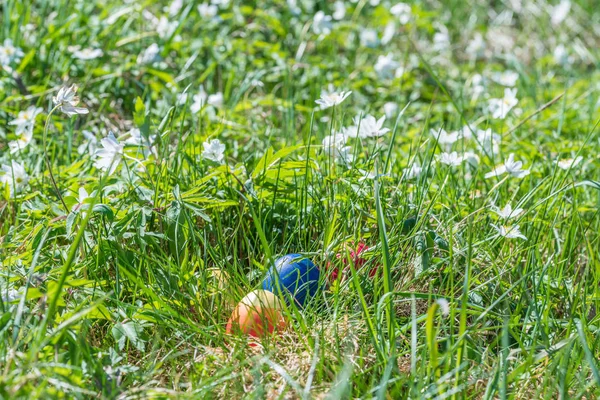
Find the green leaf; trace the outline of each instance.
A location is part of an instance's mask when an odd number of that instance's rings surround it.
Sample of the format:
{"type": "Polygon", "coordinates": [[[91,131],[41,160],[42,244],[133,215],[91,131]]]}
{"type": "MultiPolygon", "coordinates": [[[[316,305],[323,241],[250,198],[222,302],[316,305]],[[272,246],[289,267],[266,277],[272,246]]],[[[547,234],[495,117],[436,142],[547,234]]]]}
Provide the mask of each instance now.
{"type": "Polygon", "coordinates": [[[583,186],[589,186],[598,190],[600,190],[600,182],[598,182],[590,180],[585,180],[575,184],[576,187],[583,186]]]}
{"type": "Polygon", "coordinates": [[[263,174],[271,168],[275,166],[279,160],[294,152],[295,151],[304,147],[304,145],[293,146],[287,147],[275,153],[272,147],[269,148],[258,162],[253,172],[252,173],[252,177],[255,179],[263,174]]]}
{"type": "Polygon", "coordinates": [[[66,233],[68,237],[70,237],[72,233],[72,228],[77,216],[77,214],[76,212],[72,212],[68,214],[66,221],[66,233]]]}
{"type": "Polygon", "coordinates": [[[114,219],[114,214],[112,210],[108,205],[104,204],[97,204],[93,207],[92,211],[95,213],[99,213],[105,216],[109,221],[113,221],[114,219]]]}
{"type": "Polygon", "coordinates": [[[127,339],[139,351],[143,352],[144,350],[145,341],[140,337],[143,333],[143,327],[138,323],[134,321],[129,321],[125,323],[118,323],[113,326],[112,331],[113,336],[117,343],[119,350],[123,350],[125,346],[127,339]]]}
{"type": "Polygon", "coordinates": [[[147,112],[143,100],[139,97],[137,97],[135,102],[134,121],[136,125],[140,130],[141,135],[148,140],[150,133],[150,123],[147,116],[147,112]]]}
{"type": "Polygon", "coordinates": [[[176,255],[179,259],[184,252],[187,242],[188,231],[184,211],[179,202],[173,201],[166,213],[167,232],[167,236],[171,253],[176,255]]]}
{"type": "Polygon", "coordinates": [[[176,87],[176,83],[171,75],[165,72],[157,70],[150,68],[149,67],[146,71],[150,74],[155,76],[166,83],[170,83],[176,87]]]}
{"type": "Polygon", "coordinates": [[[435,321],[435,317],[438,306],[438,302],[434,302],[432,306],[429,308],[426,319],[426,333],[427,345],[429,349],[429,362],[430,372],[432,373],[436,371],[438,362],[438,353],[436,336],[435,321]]]}
{"type": "Polygon", "coordinates": [[[36,51],[35,49],[31,49],[25,56],[22,60],[17,70],[18,73],[20,74],[24,71],[35,55],[36,51]]]}
{"type": "Polygon", "coordinates": [[[0,331],[1,331],[6,327],[7,327],[9,322],[11,319],[12,313],[10,312],[5,312],[0,319],[0,331]]]}

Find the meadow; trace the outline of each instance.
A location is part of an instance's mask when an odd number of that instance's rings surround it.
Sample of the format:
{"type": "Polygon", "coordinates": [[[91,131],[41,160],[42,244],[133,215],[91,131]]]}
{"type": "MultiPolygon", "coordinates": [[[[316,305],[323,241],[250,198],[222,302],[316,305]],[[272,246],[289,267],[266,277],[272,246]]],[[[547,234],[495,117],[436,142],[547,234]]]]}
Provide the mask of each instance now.
{"type": "Polygon", "coordinates": [[[600,31],[599,0],[262,0],[231,0],[0,0],[0,399],[100,398],[405,399],[594,399],[600,396],[600,31]],[[272,332],[254,337],[226,326],[242,297],[262,286],[277,259],[290,253],[318,268],[316,287],[301,304],[280,290],[272,290],[283,323],[272,332]]]}

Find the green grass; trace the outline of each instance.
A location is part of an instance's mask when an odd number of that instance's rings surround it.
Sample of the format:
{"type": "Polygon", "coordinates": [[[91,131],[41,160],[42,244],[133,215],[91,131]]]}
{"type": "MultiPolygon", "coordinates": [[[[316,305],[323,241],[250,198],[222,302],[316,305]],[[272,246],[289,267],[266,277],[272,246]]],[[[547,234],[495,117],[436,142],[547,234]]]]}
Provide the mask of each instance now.
{"type": "Polygon", "coordinates": [[[394,2],[346,1],[346,15],[326,34],[316,34],[312,23],[316,12],[334,13],[333,1],[297,1],[297,11],[285,1],[250,2],[236,0],[216,10],[220,20],[203,19],[191,0],[169,16],[170,2],[0,0],[0,46],[8,39],[24,53],[0,67],[0,166],[0,262],[0,398],[232,398],[591,399],[600,396],[600,242],[600,85],[600,12],[594,0],[573,0],[565,20],[551,22],[556,3],[518,1],[411,1],[411,20],[403,26],[389,11],[394,2]],[[237,301],[260,284],[274,259],[288,253],[302,253],[319,265],[325,287],[305,309],[286,305],[287,329],[252,348],[245,337],[225,334],[225,326],[237,301]],[[379,119],[390,101],[398,105],[382,126],[390,130],[379,138],[347,138],[347,164],[323,149],[323,139],[360,119],[363,130],[368,113],[379,119]],[[490,129],[499,136],[496,148],[484,148],[481,138],[459,138],[447,150],[476,153],[480,162],[450,167],[437,160],[446,148],[429,130],[457,131],[468,124],[467,132],[490,129]],[[133,127],[140,130],[141,144],[127,144],[114,173],[97,168],[95,151],[87,145],[91,133],[99,143],[112,131],[123,145],[133,127]],[[491,117],[489,99],[504,97],[494,73],[516,71],[517,104],[504,119],[491,117]],[[43,108],[33,127],[33,143],[12,153],[9,144],[20,138],[12,121],[31,105],[43,108]],[[51,101],[62,85],[78,84],[81,104],[90,114],[67,117],[51,101]],[[532,172],[524,177],[484,177],[512,153],[532,172]],[[329,86],[353,93],[339,105],[321,111],[314,103],[329,86]],[[361,45],[361,31],[375,28],[380,38],[391,21],[397,21],[391,40],[372,47],[361,45]],[[222,164],[203,157],[204,143],[217,138],[227,147],[222,164]],[[388,53],[405,72],[383,77],[376,61],[388,53]],[[518,225],[526,239],[502,237],[492,225],[518,225]],[[208,95],[223,93],[222,105],[210,97],[200,111],[193,108],[201,84],[208,95]],[[524,211],[506,223],[493,209],[508,203],[524,211]],[[73,56],[73,46],[103,50],[98,58],[82,60],[73,56]],[[9,171],[13,160],[24,167],[30,181],[19,184],[9,171]],[[478,58],[465,50],[479,33],[487,44],[478,58]],[[367,245],[363,263],[354,263],[350,253],[360,241],[367,245]],[[141,55],[155,42],[159,48],[154,59],[142,64],[141,55]],[[581,156],[582,162],[564,170],[554,162],[581,156]],[[433,36],[447,28],[449,46],[433,36]],[[415,162],[423,169],[416,178],[408,173],[415,162]],[[328,280],[334,268],[345,268],[337,280],[328,280]],[[79,205],[79,188],[84,188],[90,196],[79,205]],[[480,93],[475,90],[478,75],[484,77],[480,93]],[[554,49],[563,44],[568,58],[554,49]],[[173,27],[156,23],[163,16],[173,27]]]}

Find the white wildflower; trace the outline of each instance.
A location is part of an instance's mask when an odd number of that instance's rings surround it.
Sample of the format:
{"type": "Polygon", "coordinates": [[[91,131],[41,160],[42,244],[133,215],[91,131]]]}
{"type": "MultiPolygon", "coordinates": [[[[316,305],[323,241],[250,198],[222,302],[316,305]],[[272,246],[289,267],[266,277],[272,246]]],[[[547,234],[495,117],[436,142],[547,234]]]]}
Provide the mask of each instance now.
{"type": "Polygon", "coordinates": [[[379,44],[379,38],[376,30],[368,28],[366,29],[362,29],[360,32],[359,37],[360,43],[362,47],[366,47],[373,48],[378,46],[379,44]]]}
{"type": "Polygon", "coordinates": [[[24,167],[16,161],[12,160],[10,165],[2,165],[0,171],[0,187],[5,187],[3,186],[8,185],[10,191],[10,195],[13,196],[17,193],[19,193],[26,187],[28,183],[30,178],[26,171],[24,167]]]}
{"type": "Polygon", "coordinates": [[[58,106],[58,109],[65,113],[69,117],[80,114],[89,114],[89,109],[82,107],[76,107],[79,102],[79,98],[76,94],[78,89],[77,85],[74,84],[69,87],[61,87],[56,96],[53,97],[54,104],[58,106]]]}
{"type": "Polygon", "coordinates": [[[380,55],[377,59],[375,66],[374,64],[374,69],[378,75],[382,79],[390,79],[394,77],[396,69],[399,68],[400,64],[394,60],[392,54],[388,53],[387,55],[380,55]]]}
{"type": "Polygon", "coordinates": [[[153,43],[146,49],[141,53],[138,55],[137,62],[139,65],[150,64],[157,60],[160,52],[160,50],[159,46],[155,43],[153,43]]]}
{"type": "Polygon", "coordinates": [[[222,108],[224,101],[223,94],[220,92],[210,95],[205,91],[203,86],[200,86],[199,93],[192,97],[193,102],[190,108],[192,113],[196,113],[202,109],[206,105],[210,105],[216,108],[222,108]]]}
{"type": "Polygon", "coordinates": [[[463,161],[463,157],[459,155],[455,150],[454,152],[450,153],[445,152],[441,153],[438,157],[438,161],[443,164],[453,167],[461,165],[463,161]]]}
{"type": "MultiPolygon", "coordinates": [[[[403,67],[401,66],[397,68],[395,72],[395,78],[402,78],[402,77],[407,70],[403,67]]],[[[411,101],[415,101],[418,98],[418,91],[416,91],[411,94],[410,99],[411,101]],[[417,98],[413,98],[415,94],[417,94],[417,98]]]]}
{"type": "Polygon", "coordinates": [[[27,131],[21,133],[21,135],[17,137],[17,139],[8,143],[11,154],[24,150],[33,140],[33,125],[30,125],[27,131]]]}
{"type": "Polygon", "coordinates": [[[298,0],[286,0],[287,6],[291,14],[295,16],[300,16],[302,13],[302,11],[300,7],[298,6],[297,1],[298,0]]]}
{"type": "Polygon", "coordinates": [[[347,141],[347,136],[342,133],[336,133],[327,136],[323,139],[322,144],[323,148],[329,153],[330,149],[339,148],[343,147],[347,141]]]}
{"type": "Polygon", "coordinates": [[[19,291],[16,290],[11,288],[6,290],[3,288],[4,289],[0,289],[0,295],[3,303],[11,303],[16,301],[20,299],[21,295],[19,291]]]}
{"type": "Polygon", "coordinates": [[[393,38],[395,36],[396,32],[396,24],[392,21],[393,22],[388,22],[385,27],[381,38],[381,43],[384,45],[388,44],[393,38]]]}
{"type": "Polygon", "coordinates": [[[504,93],[504,97],[501,99],[490,99],[488,103],[488,109],[492,114],[492,118],[497,119],[504,119],[513,107],[518,104],[518,100],[516,97],[517,89],[513,89],[505,88],[504,93]]]}
{"type": "Polygon", "coordinates": [[[343,1],[339,0],[338,0],[334,2],[333,8],[334,10],[332,14],[333,19],[338,20],[338,21],[344,19],[346,12],[346,7],[343,1]]]}
{"type": "Polygon", "coordinates": [[[188,93],[179,93],[178,95],[177,93],[176,101],[178,105],[185,105],[187,102],[188,97],[188,93]]]}
{"type": "Polygon", "coordinates": [[[450,39],[449,34],[447,28],[443,27],[441,30],[435,33],[433,38],[432,49],[437,52],[444,52],[450,48],[450,39]]]}
{"type": "Polygon", "coordinates": [[[82,60],[90,60],[98,58],[102,56],[103,56],[103,51],[100,49],[96,49],[86,48],[82,50],[77,50],[73,51],[73,57],[82,60]]]}
{"type": "Polygon", "coordinates": [[[384,135],[391,130],[388,128],[384,128],[383,125],[386,119],[385,115],[378,119],[370,115],[366,115],[363,119],[358,116],[354,118],[354,122],[356,130],[357,135],[362,138],[379,137],[384,135]]]}
{"type": "Polygon", "coordinates": [[[485,53],[486,46],[486,42],[481,33],[477,32],[473,38],[468,44],[465,50],[468,55],[473,59],[477,59],[483,57],[485,53]]]}
{"type": "Polygon", "coordinates": [[[471,79],[469,83],[469,86],[471,90],[472,96],[472,101],[474,102],[478,99],[481,94],[485,92],[484,78],[479,74],[474,74],[471,79]]]}
{"type": "Polygon", "coordinates": [[[501,139],[500,135],[493,132],[491,128],[484,130],[477,130],[476,135],[478,144],[486,153],[490,154],[497,154],[499,151],[499,143],[501,139]]]}
{"type": "Polygon", "coordinates": [[[211,4],[215,5],[223,9],[228,8],[231,1],[232,0],[211,0],[211,4]]]}
{"type": "Polygon", "coordinates": [[[90,197],[88,193],[84,187],[83,186],[79,188],[78,193],[78,202],[79,204],[83,204],[87,198],[88,199],[90,197]]]}
{"type": "Polygon", "coordinates": [[[493,224],[491,225],[497,230],[499,235],[509,239],[518,238],[525,240],[527,240],[527,237],[521,233],[519,226],[520,225],[508,226],[503,225],[497,226],[493,224]]]}
{"type": "Polygon", "coordinates": [[[8,38],[4,40],[3,45],[0,45],[0,66],[9,66],[13,62],[18,63],[24,55],[23,51],[19,48],[14,46],[12,40],[8,38]]]}
{"type": "Polygon", "coordinates": [[[202,153],[202,157],[208,160],[213,161],[219,163],[223,163],[224,157],[225,145],[221,143],[219,139],[212,139],[214,140],[204,142],[203,145],[204,149],[202,153]]]}
{"type": "Polygon", "coordinates": [[[19,111],[17,118],[8,123],[11,125],[16,125],[15,135],[20,135],[31,130],[32,132],[36,117],[43,111],[43,109],[35,106],[30,106],[24,111],[19,111]]]}
{"type": "Polygon", "coordinates": [[[374,180],[376,177],[377,179],[377,173],[376,175],[375,171],[368,171],[360,169],[357,170],[361,173],[361,177],[358,178],[359,182],[362,182],[366,180],[374,180]]]}
{"type": "Polygon", "coordinates": [[[20,33],[21,33],[24,40],[27,44],[32,45],[37,44],[37,35],[38,31],[36,25],[29,23],[28,24],[22,25],[20,28],[20,33]]]}
{"type": "Polygon", "coordinates": [[[437,305],[438,305],[443,316],[448,316],[450,312],[450,308],[448,300],[447,300],[444,298],[438,298],[436,301],[437,305]]]}
{"type": "Polygon", "coordinates": [[[322,90],[320,99],[316,100],[315,103],[319,105],[321,109],[326,109],[340,104],[353,92],[349,91],[342,91],[338,93],[336,92],[329,92],[322,90]]]}
{"type": "Polygon", "coordinates": [[[143,137],[142,137],[140,129],[136,128],[132,128],[128,133],[129,137],[124,141],[124,143],[129,145],[140,146],[142,145],[143,137]]]}
{"type": "Polygon", "coordinates": [[[193,96],[192,98],[193,102],[190,108],[191,112],[195,114],[196,113],[202,109],[206,103],[208,95],[205,91],[202,85],[200,88],[199,93],[193,96]]]}
{"type": "Polygon", "coordinates": [[[556,160],[555,162],[560,169],[567,170],[572,169],[576,166],[583,160],[583,156],[577,156],[575,159],[571,158],[560,160],[556,160]]]}
{"type": "Polygon", "coordinates": [[[398,20],[400,24],[404,25],[410,21],[412,14],[410,5],[403,3],[398,3],[390,8],[391,14],[395,16],[398,20]]]}
{"type": "MultiPolygon", "coordinates": [[[[78,190],[77,204],[73,207],[73,211],[81,211],[89,208],[88,200],[90,196],[87,191],[82,185],[78,190]]],[[[83,212],[81,217],[85,217],[86,213],[84,212],[83,212]]]]}
{"type": "Polygon", "coordinates": [[[183,6],[183,0],[173,0],[170,5],[169,7],[164,7],[164,11],[168,12],[170,16],[174,16],[177,15],[183,6]]]}
{"type": "Polygon", "coordinates": [[[493,206],[492,205],[492,210],[499,216],[502,218],[507,220],[511,218],[516,218],[524,212],[523,208],[519,208],[513,209],[510,203],[507,203],[504,208],[500,209],[499,207],[493,206]]]}
{"type": "Polygon", "coordinates": [[[98,145],[98,141],[95,135],[91,132],[87,130],[82,130],[82,134],[86,140],[85,142],[78,146],[78,154],[82,155],[85,153],[91,154],[95,154],[98,145]]]}
{"type": "Polygon", "coordinates": [[[224,103],[224,97],[222,92],[217,92],[217,93],[209,95],[207,99],[207,104],[211,105],[216,108],[220,108],[223,107],[224,103]]]}
{"type": "Polygon", "coordinates": [[[440,128],[439,130],[430,129],[430,132],[437,141],[441,147],[446,148],[450,148],[459,138],[459,132],[453,132],[449,133],[444,130],[440,128]]]}
{"type": "Polygon", "coordinates": [[[555,63],[562,66],[566,66],[573,63],[574,62],[574,58],[570,55],[567,49],[564,45],[560,44],[553,50],[553,56],[555,63]]]}
{"type": "Polygon", "coordinates": [[[156,32],[160,38],[165,39],[171,37],[177,28],[179,24],[178,20],[170,21],[166,16],[162,16],[158,21],[156,27],[156,32]]]}
{"type": "Polygon", "coordinates": [[[486,32],[486,39],[488,44],[491,48],[491,50],[495,55],[499,55],[511,53],[514,51],[515,43],[515,38],[507,28],[503,26],[498,26],[496,27],[490,27],[486,32]]]}
{"type": "Polygon", "coordinates": [[[325,137],[322,142],[323,148],[327,155],[338,161],[340,160],[347,164],[351,162],[353,158],[352,150],[350,146],[346,146],[347,138],[346,134],[340,133],[335,133],[325,137]]]}
{"type": "Polygon", "coordinates": [[[349,165],[351,164],[354,158],[353,149],[349,146],[343,146],[342,148],[336,149],[334,155],[334,159],[337,161],[342,161],[344,164],[349,165]]]}
{"type": "Polygon", "coordinates": [[[491,79],[495,82],[501,85],[509,87],[514,87],[520,75],[514,71],[508,70],[503,72],[497,72],[492,75],[491,79]]]}
{"type": "Polygon", "coordinates": [[[522,178],[530,174],[530,170],[523,169],[523,162],[514,160],[514,154],[511,153],[508,158],[503,164],[498,166],[491,172],[486,174],[485,177],[486,179],[497,176],[500,176],[506,173],[514,177],[518,178],[522,178]]]}
{"type": "Polygon", "coordinates": [[[123,156],[124,144],[119,143],[112,132],[110,132],[107,137],[101,140],[102,149],[98,149],[96,152],[96,159],[93,165],[97,168],[104,171],[108,171],[108,174],[111,175],[115,172],[123,156]]]}
{"type": "Polygon", "coordinates": [[[319,11],[314,15],[312,28],[315,34],[319,35],[324,34],[322,35],[327,35],[331,33],[333,26],[332,21],[331,23],[332,17],[328,15],[326,15],[323,11],[319,11]]]}
{"type": "Polygon", "coordinates": [[[404,175],[407,180],[412,180],[417,178],[420,177],[424,170],[417,160],[414,160],[412,164],[404,171],[404,175]]]}
{"type": "Polygon", "coordinates": [[[475,168],[479,165],[480,159],[478,155],[473,152],[468,151],[463,153],[462,157],[464,161],[465,161],[470,165],[475,168]]]}
{"type": "Polygon", "coordinates": [[[457,131],[459,138],[465,139],[466,140],[470,140],[473,136],[474,129],[469,126],[470,125],[466,125],[457,131]]]}
{"type": "Polygon", "coordinates": [[[567,17],[571,7],[571,0],[562,0],[559,4],[551,8],[551,21],[553,25],[557,25],[563,22],[567,17]]]}
{"type": "Polygon", "coordinates": [[[218,7],[216,5],[204,3],[199,5],[198,4],[197,9],[199,14],[202,18],[206,20],[210,20],[212,19],[217,15],[218,11],[218,7]]]}
{"type": "Polygon", "coordinates": [[[386,118],[391,119],[396,117],[398,112],[399,107],[397,103],[393,102],[386,102],[383,107],[386,118]]]}

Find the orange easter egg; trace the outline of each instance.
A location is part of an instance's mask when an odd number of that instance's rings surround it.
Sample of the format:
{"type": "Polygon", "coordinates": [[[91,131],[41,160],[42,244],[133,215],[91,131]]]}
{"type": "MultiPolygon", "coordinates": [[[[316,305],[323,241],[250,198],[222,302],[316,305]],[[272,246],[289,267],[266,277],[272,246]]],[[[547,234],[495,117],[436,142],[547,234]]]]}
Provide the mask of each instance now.
{"type": "Polygon", "coordinates": [[[227,324],[226,329],[227,334],[246,334],[256,338],[260,338],[268,334],[284,329],[286,323],[282,313],[282,306],[280,300],[271,292],[263,290],[255,290],[244,297],[238,304],[234,310],[227,324]]]}

